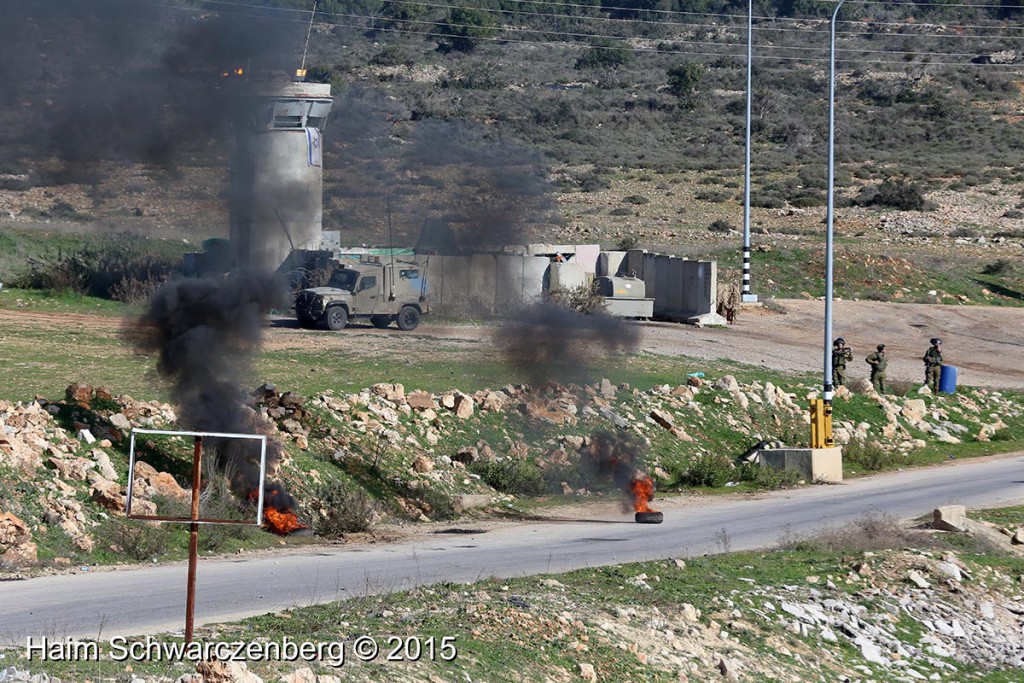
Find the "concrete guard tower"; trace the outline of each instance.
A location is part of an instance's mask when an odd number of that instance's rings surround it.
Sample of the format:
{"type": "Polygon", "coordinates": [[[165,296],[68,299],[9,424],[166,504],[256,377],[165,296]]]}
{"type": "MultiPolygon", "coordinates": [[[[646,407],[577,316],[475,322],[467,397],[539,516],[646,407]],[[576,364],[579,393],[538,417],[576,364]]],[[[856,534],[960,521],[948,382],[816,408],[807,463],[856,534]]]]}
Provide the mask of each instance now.
{"type": "Polygon", "coordinates": [[[251,89],[241,99],[235,118],[236,146],[232,162],[230,190],[230,238],[235,265],[275,271],[294,249],[314,249],[319,246],[322,223],[322,131],[333,103],[329,84],[266,81],[251,83],[251,89]]]}

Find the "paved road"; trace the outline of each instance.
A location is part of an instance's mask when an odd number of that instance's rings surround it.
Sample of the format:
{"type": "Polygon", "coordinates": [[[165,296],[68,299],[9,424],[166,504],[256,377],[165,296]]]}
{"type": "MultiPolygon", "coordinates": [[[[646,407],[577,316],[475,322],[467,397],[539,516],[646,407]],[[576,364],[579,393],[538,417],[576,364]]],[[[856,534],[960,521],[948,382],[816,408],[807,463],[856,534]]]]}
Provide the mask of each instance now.
{"type": "MultiPolygon", "coordinates": [[[[613,505],[598,508],[591,518],[494,525],[435,533],[419,540],[390,545],[312,549],[306,553],[263,557],[200,560],[198,571],[196,623],[220,621],[368,593],[379,593],[443,581],[465,582],[491,576],[511,577],[632,561],[704,554],[769,546],[785,534],[800,534],[861,518],[873,511],[900,518],[927,514],[936,506],[956,503],[977,506],[1024,503],[1024,453],[858,479],[839,486],[819,486],[742,498],[725,497],[711,501],[658,500],[666,514],[663,525],[638,525],[613,505]]],[[[24,643],[25,637],[103,637],[177,630],[183,625],[186,566],[180,565],[47,577],[0,583],[0,644],[24,643]]]]}

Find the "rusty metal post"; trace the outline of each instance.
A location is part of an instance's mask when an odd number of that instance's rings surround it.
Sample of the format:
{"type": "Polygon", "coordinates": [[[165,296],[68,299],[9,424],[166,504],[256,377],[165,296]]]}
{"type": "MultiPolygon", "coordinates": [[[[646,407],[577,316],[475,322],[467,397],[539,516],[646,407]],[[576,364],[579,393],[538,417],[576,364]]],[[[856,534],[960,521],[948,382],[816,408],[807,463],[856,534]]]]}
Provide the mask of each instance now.
{"type": "Polygon", "coordinates": [[[190,644],[193,640],[193,630],[195,595],[195,587],[198,552],[198,548],[199,514],[202,450],[202,436],[195,436],[191,508],[191,517],[189,547],[185,627],[185,642],[190,644]]]}

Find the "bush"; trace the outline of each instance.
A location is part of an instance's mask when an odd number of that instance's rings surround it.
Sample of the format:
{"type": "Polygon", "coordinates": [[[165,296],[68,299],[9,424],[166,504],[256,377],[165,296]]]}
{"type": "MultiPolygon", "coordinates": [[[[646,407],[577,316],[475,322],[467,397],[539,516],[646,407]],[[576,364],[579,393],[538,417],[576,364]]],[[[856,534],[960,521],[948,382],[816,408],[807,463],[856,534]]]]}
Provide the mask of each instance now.
{"type": "Polygon", "coordinates": [[[649,198],[641,195],[631,195],[624,198],[623,201],[627,203],[637,205],[641,205],[649,203],[649,198]]]}
{"type": "Polygon", "coordinates": [[[154,524],[122,518],[113,518],[97,533],[104,545],[110,546],[115,553],[120,553],[137,562],[147,561],[159,556],[165,552],[169,543],[171,531],[170,524],[154,524]]]}
{"type": "Polygon", "coordinates": [[[800,480],[800,475],[796,471],[779,469],[754,463],[744,463],[739,468],[739,480],[750,483],[761,489],[776,490],[791,488],[797,485],[800,480]]]}
{"type": "Polygon", "coordinates": [[[627,251],[638,248],[638,246],[640,241],[638,236],[634,234],[628,234],[622,236],[616,245],[616,249],[622,251],[627,251]]]}
{"type": "Polygon", "coordinates": [[[499,460],[476,461],[469,466],[470,471],[481,476],[485,483],[500,492],[522,495],[536,495],[546,492],[546,487],[543,471],[533,462],[523,459],[509,457],[499,460]]]}
{"type": "Polygon", "coordinates": [[[323,487],[313,494],[318,503],[312,513],[314,517],[313,526],[317,535],[327,538],[339,538],[348,533],[365,532],[371,528],[378,510],[378,504],[361,489],[351,488],[339,482],[334,482],[323,487]]]}
{"type": "Polygon", "coordinates": [[[598,284],[596,280],[574,288],[557,290],[547,294],[547,300],[582,314],[587,314],[600,310],[601,304],[598,293],[598,284]]]}
{"type": "Polygon", "coordinates": [[[605,39],[595,40],[591,47],[578,58],[574,66],[576,70],[591,68],[614,68],[632,63],[634,56],[633,51],[628,46],[605,39]]]}
{"type": "Polygon", "coordinates": [[[950,236],[956,238],[972,238],[976,237],[976,232],[969,228],[961,227],[957,228],[950,233],[950,236]]]}
{"type": "Polygon", "coordinates": [[[86,247],[73,254],[58,253],[55,257],[30,261],[28,271],[14,279],[14,286],[27,289],[48,289],[61,292],[70,291],[110,299],[126,300],[159,286],[169,278],[178,265],[177,260],[167,256],[155,254],[141,238],[128,235],[123,235],[102,241],[98,246],[86,247]]]}
{"type": "Polygon", "coordinates": [[[718,455],[705,454],[696,457],[678,477],[678,483],[687,486],[717,488],[722,487],[734,477],[734,466],[728,458],[718,455]]]}
{"type": "Polygon", "coordinates": [[[728,233],[736,231],[736,227],[732,225],[729,221],[722,219],[718,219],[708,226],[708,230],[712,232],[724,233],[728,233]]]}
{"type": "Polygon", "coordinates": [[[989,275],[1006,275],[1012,273],[1014,269],[1014,262],[1009,259],[1000,259],[992,263],[987,264],[981,269],[982,274],[989,275]]]}
{"type": "Polygon", "coordinates": [[[892,467],[897,462],[894,453],[888,451],[876,442],[862,439],[854,439],[843,447],[843,455],[845,460],[852,465],[856,465],[867,471],[878,471],[892,467]]]}
{"type": "Polygon", "coordinates": [[[897,179],[888,179],[877,186],[866,187],[862,190],[858,202],[864,206],[877,206],[888,207],[906,211],[915,210],[920,211],[925,209],[926,205],[922,189],[918,185],[899,178],[897,179]]]}

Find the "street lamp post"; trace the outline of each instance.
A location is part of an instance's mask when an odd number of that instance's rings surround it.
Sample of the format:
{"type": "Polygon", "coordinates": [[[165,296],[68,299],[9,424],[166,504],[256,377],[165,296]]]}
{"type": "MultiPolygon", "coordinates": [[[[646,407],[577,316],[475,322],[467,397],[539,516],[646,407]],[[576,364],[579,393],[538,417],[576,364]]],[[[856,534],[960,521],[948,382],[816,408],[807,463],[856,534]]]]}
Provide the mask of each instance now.
{"type": "Polygon", "coordinates": [[[746,102],[745,162],[744,183],[743,243],[742,254],[742,283],[741,302],[757,302],[758,296],[750,292],[750,199],[751,181],[750,177],[751,159],[751,130],[752,74],[752,6],[753,0],[748,0],[748,19],[747,26],[748,32],[746,86],[747,91],[746,102]]]}
{"type": "Polygon", "coordinates": [[[832,358],[831,354],[833,326],[832,317],[833,291],[833,234],[834,212],[834,167],[835,103],[835,32],[837,15],[845,0],[838,0],[832,15],[830,30],[830,57],[828,123],[828,150],[826,236],[825,306],[824,355],[824,385],[823,398],[826,405],[830,405],[833,397],[832,374],[832,358]]]}

